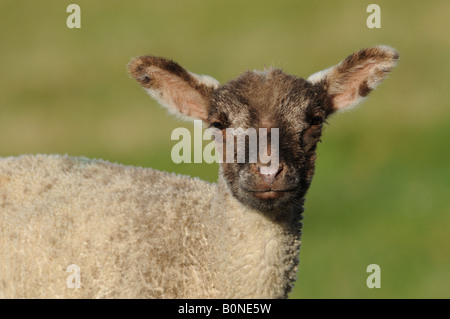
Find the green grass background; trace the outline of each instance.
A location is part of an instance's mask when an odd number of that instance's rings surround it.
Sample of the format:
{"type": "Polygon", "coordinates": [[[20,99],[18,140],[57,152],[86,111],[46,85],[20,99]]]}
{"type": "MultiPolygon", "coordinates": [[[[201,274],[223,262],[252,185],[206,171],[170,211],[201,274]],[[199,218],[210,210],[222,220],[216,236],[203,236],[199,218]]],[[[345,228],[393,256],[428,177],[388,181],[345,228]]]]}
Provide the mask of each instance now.
{"type": "Polygon", "coordinates": [[[216,181],[218,165],[194,164],[174,164],[170,158],[170,151],[175,142],[170,139],[171,130],[182,125],[192,129],[192,124],[171,119],[127,74],[126,66],[132,57],[144,54],[154,54],[172,58],[193,72],[212,75],[223,83],[250,69],[260,69],[267,65],[281,66],[286,72],[305,77],[338,62],[354,51],[376,44],[389,44],[402,54],[398,67],[386,82],[357,110],[334,116],[324,131],[323,144],[319,145],[316,175],[307,197],[303,231],[299,278],[290,298],[450,298],[450,183],[449,179],[450,91],[450,1],[375,1],[381,7],[382,29],[368,29],[366,7],[374,1],[199,1],[72,1],[81,6],[81,29],[67,29],[66,24],[68,1],[43,1],[1,0],[0,5],[0,156],[34,153],[65,153],[75,156],[80,155],[196,176],[211,181],[216,181]],[[373,263],[381,266],[381,289],[368,289],[366,267],[373,263]]]}

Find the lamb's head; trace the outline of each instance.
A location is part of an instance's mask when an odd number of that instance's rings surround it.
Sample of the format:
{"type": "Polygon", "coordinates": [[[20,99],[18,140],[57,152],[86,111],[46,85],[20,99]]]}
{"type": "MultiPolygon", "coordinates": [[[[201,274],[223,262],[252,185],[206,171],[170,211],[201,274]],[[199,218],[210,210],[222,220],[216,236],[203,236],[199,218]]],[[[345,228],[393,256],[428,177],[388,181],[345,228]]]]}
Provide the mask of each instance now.
{"type": "Polygon", "coordinates": [[[206,125],[215,129],[217,141],[222,140],[222,144],[217,145],[222,152],[222,172],[230,192],[243,204],[265,211],[272,211],[299,205],[309,187],[314,171],[316,147],[320,139],[324,123],[328,116],[338,111],[352,108],[365,98],[387,75],[395,65],[398,55],[396,51],[389,47],[377,46],[354,53],[335,66],[316,73],[305,79],[286,74],[278,69],[270,69],[263,71],[248,71],[237,78],[221,86],[219,82],[208,76],[202,76],[191,73],[172,61],[152,56],[142,56],[132,61],[129,66],[130,73],[147,91],[153,97],[170,110],[185,117],[202,120],[206,125]],[[239,151],[243,149],[244,157],[239,157],[239,151]],[[225,144],[237,146],[226,149],[225,144]],[[253,143],[257,144],[256,148],[252,148],[253,143]]]}

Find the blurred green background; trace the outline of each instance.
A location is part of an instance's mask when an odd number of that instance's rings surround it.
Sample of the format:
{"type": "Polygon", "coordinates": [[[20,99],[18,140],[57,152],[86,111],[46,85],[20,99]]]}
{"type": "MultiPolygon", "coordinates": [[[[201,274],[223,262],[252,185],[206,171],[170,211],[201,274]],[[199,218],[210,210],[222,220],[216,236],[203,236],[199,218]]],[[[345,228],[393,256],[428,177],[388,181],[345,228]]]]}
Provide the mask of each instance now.
{"type": "Polygon", "coordinates": [[[390,78],[357,110],[334,116],[324,131],[323,144],[319,145],[316,175],[307,197],[300,260],[299,278],[290,298],[450,298],[450,172],[449,168],[450,102],[449,90],[450,66],[450,1],[236,1],[142,1],[124,2],[75,0],[81,8],[81,29],[69,29],[66,25],[68,1],[35,1],[1,0],[0,5],[0,156],[34,153],[57,153],[106,159],[110,161],[177,172],[216,181],[217,164],[174,164],[170,158],[170,151],[175,142],[169,138],[173,129],[182,126],[192,129],[192,124],[169,117],[127,74],[126,66],[132,57],[144,54],[153,54],[172,58],[193,72],[211,75],[223,83],[245,71],[272,65],[283,68],[286,72],[305,77],[338,62],[354,51],[376,44],[387,44],[398,49],[402,58],[390,78]],[[366,7],[373,2],[381,6],[381,29],[368,29],[366,7]],[[366,266],[374,263],[381,266],[381,289],[368,289],[366,266]]]}

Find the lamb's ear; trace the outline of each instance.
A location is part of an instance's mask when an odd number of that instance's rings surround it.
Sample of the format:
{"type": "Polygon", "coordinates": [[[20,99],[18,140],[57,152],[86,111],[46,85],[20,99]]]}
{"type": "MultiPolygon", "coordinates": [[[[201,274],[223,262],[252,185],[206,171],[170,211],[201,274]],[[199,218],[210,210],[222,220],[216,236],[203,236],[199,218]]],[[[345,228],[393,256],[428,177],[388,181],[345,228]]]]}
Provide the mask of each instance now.
{"type": "Polygon", "coordinates": [[[330,107],[331,107],[330,113],[340,110],[348,109],[354,107],[359,103],[381,82],[386,78],[388,74],[394,67],[400,55],[394,49],[387,46],[376,46],[370,48],[364,49],[349,56],[337,65],[322,71],[317,72],[309,77],[307,81],[323,86],[327,93],[331,101],[330,107]]]}
{"type": "Polygon", "coordinates": [[[144,88],[151,96],[170,111],[176,114],[186,117],[206,121],[208,114],[208,108],[211,93],[220,85],[218,81],[208,76],[202,75],[197,75],[188,71],[175,62],[164,58],[149,56],[141,56],[133,60],[128,66],[130,73],[144,88]]]}

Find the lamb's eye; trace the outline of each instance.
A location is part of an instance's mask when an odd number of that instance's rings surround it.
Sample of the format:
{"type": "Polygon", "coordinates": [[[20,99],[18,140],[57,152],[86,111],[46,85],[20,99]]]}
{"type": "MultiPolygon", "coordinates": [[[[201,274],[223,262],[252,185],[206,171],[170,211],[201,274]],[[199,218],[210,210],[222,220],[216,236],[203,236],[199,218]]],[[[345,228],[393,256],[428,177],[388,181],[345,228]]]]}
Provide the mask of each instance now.
{"type": "Polygon", "coordinates": [[[320,125],[324,122],[324,118],[321,116],[316,116],[312,117],[310,124],[313,125],[320,125]]]}
{"type": "Polygon", "coordinates": [[[211,128],[215,128],[221,130],[223,130],[225,128],[223,124],[222,123],[217,121],[218,122],[212,122],[209,127],[211,128]]]}

